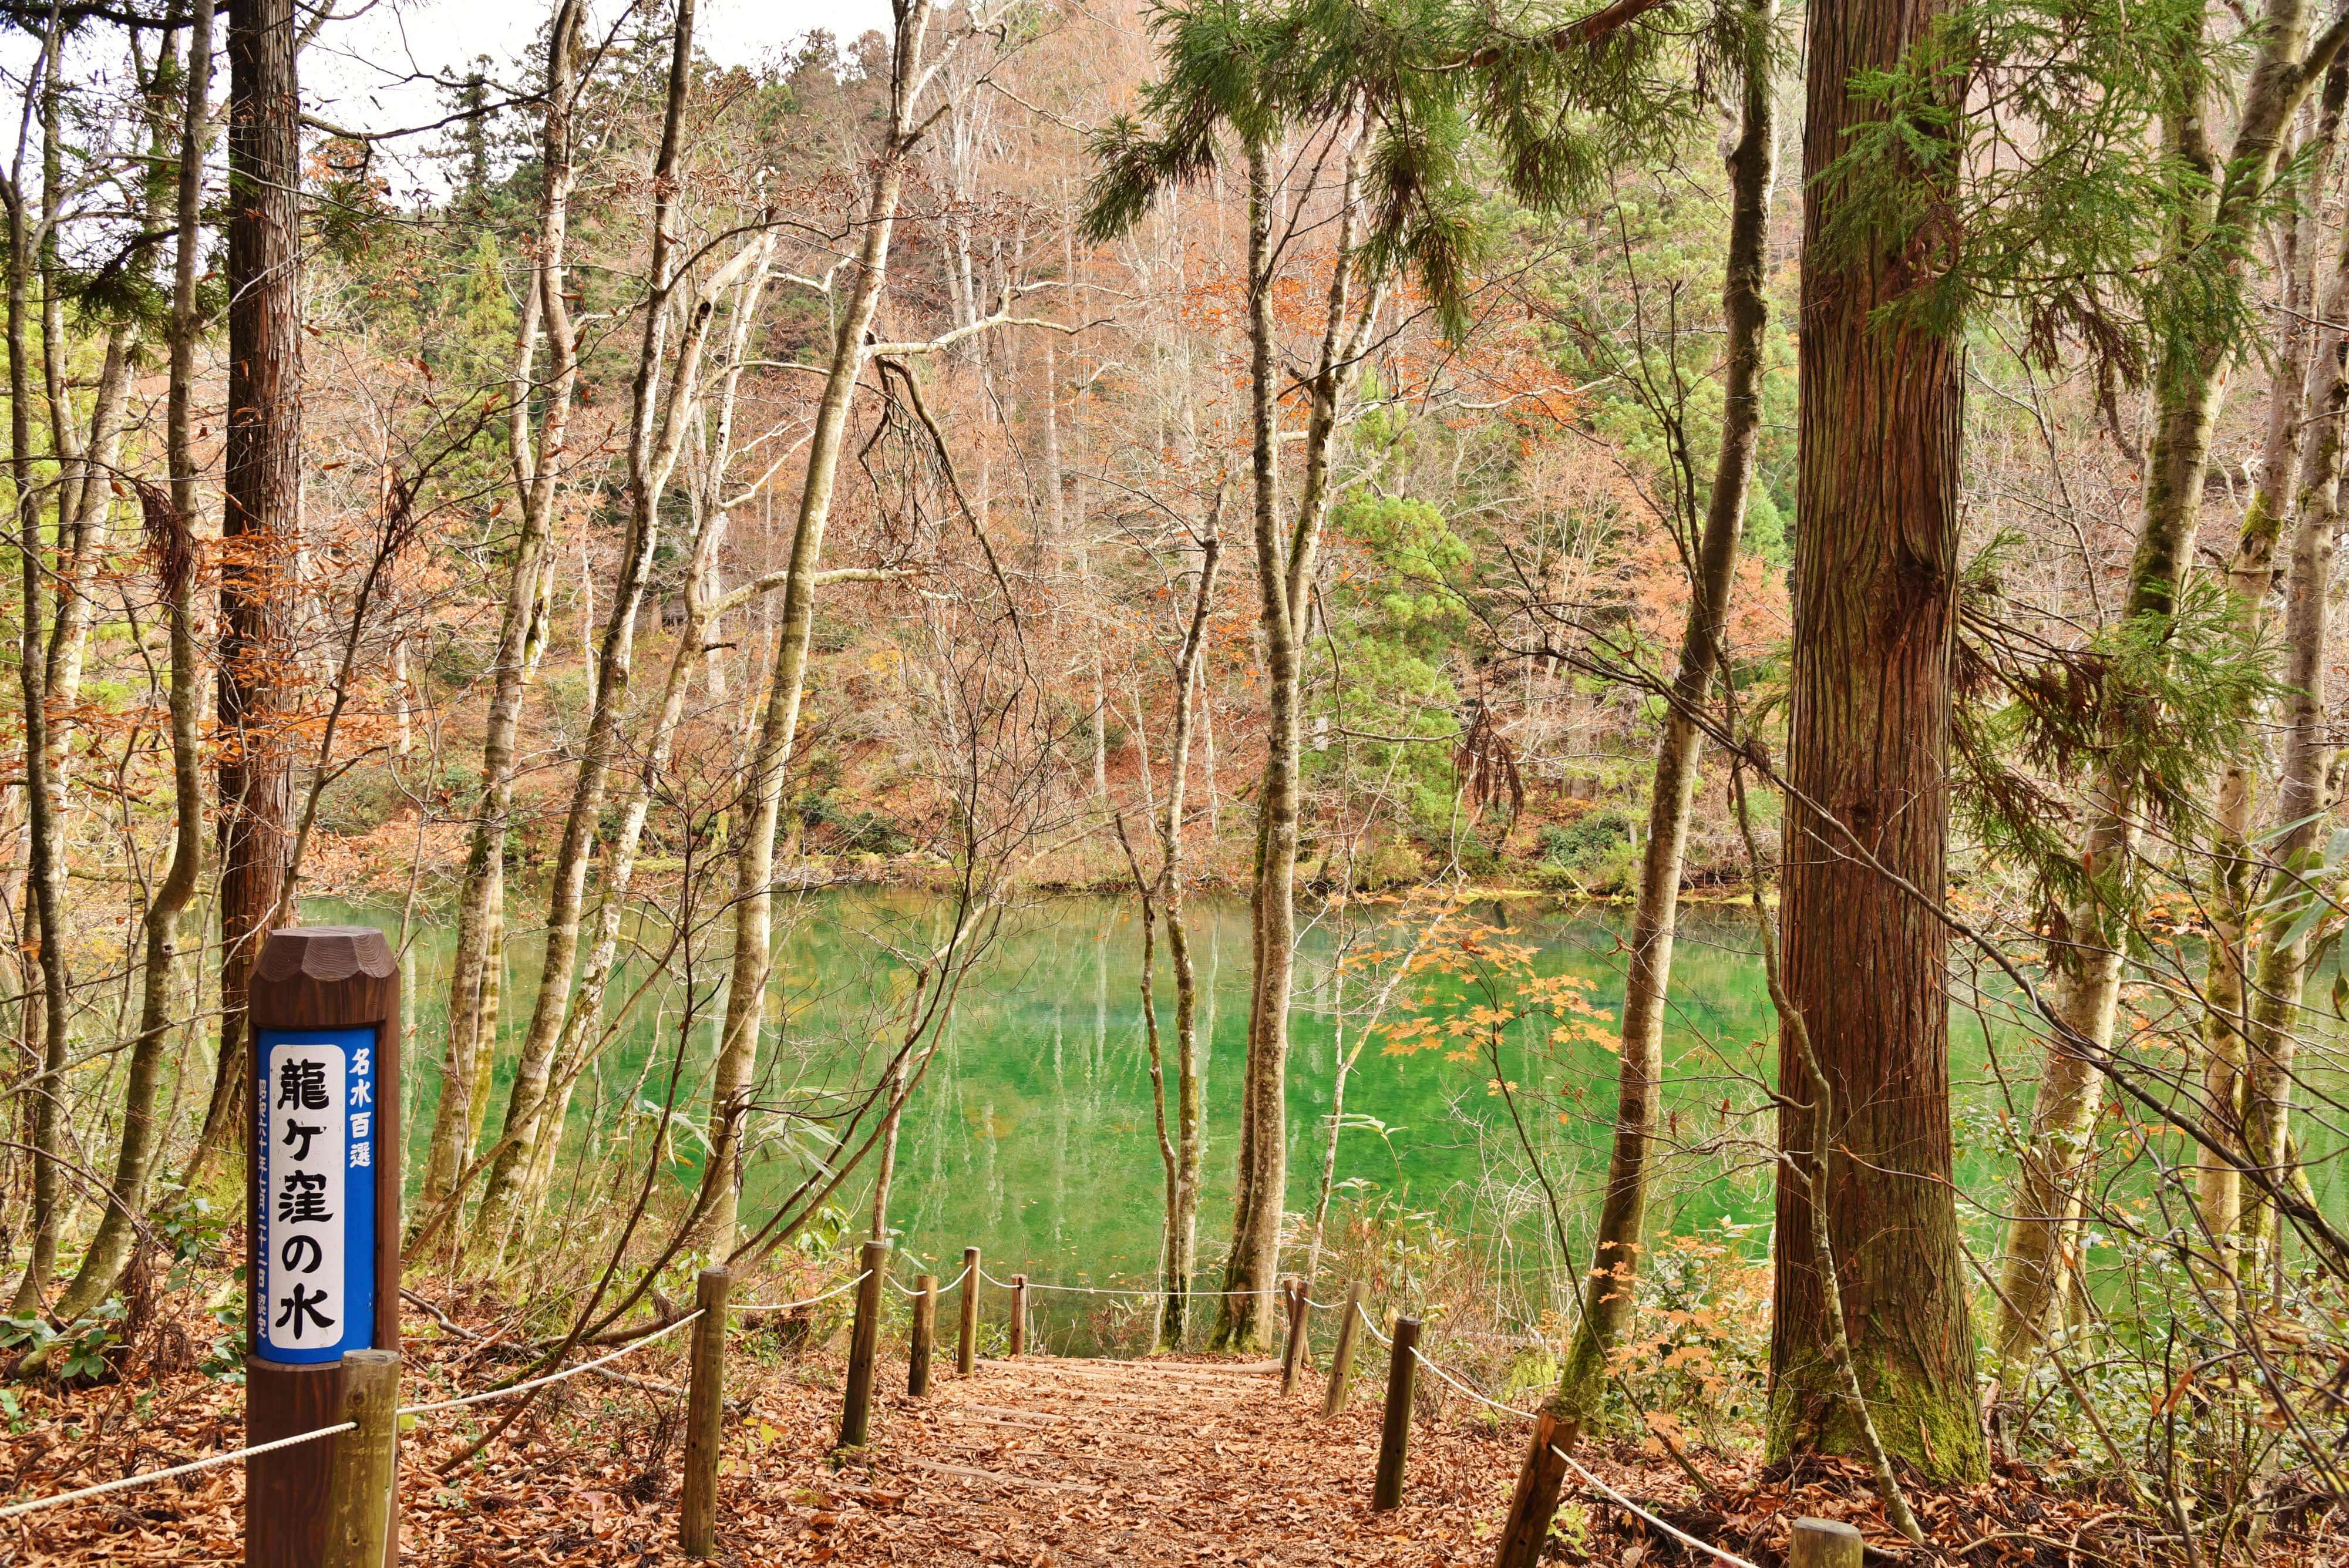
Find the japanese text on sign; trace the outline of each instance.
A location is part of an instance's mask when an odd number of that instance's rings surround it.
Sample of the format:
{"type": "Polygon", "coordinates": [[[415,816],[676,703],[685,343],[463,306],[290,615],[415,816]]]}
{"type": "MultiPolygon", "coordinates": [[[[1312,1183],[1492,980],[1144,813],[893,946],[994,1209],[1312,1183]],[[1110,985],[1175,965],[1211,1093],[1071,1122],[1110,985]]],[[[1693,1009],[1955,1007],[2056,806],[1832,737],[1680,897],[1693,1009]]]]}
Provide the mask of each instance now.
{"type": "Polygon", "coordinates": [[[259,1082],[260,1277],[258,1349],[268,1359],[293,1362],[328,1360],[371,1343],[375,1095],[372,1030],[310,1033],[264,1031],[259,1082]]]}

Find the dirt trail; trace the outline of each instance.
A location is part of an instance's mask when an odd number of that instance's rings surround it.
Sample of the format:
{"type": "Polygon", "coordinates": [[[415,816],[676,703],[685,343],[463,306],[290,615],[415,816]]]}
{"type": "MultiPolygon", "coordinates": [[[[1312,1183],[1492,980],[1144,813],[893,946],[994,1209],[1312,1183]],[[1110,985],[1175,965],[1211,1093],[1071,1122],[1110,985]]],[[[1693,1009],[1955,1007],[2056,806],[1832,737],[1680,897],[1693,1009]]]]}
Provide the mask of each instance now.
{"type": "Polygon", "coordinates": [[[1516,1454],[1505,1437],[1422,1427],[1415,1434],[1405,1507],[1376,1515],[1367,1506],[1380,1428],[1375,1401],[1359,1403],[1332,1422],[1321,1419],[1319,1377],[1284,1401],[1278,1364],[1156,1358],[1133,1362],[1033,1357],[980,1364],[973,1377],[943,1379],[922,1402],[897,1397],[878,1416],[874,1443],[845,1467],[808,1512],[811,1531],[825,1537],[825,1560],[844,1564],[1019,1564],[1026,1568],[1077,1563],[1483,1564],[1506,1502],[1516,1454]]]}

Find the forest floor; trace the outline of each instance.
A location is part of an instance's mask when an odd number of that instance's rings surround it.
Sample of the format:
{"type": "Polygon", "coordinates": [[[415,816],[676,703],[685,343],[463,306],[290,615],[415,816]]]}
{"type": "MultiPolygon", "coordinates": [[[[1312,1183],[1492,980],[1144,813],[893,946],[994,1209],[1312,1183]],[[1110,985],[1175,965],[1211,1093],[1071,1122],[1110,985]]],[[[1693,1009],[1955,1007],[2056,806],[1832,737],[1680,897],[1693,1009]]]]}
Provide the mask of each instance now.
{"type": "MultiPolygon", "coordinates": [[[[902,1361],[880,1367],[869,1446],[834,1455],[843,1368],[833,1345],[801,1335],[806,1322],[739,1330],[730,1342],[718,1542],[724,1563],[1037,1567],[1102,1563],[1428,1567],[1487,1563],[1520,1460],[1524,1428],[1423,1377],[1402,1507],[1381,1514],[1368,1508],[1381,1414],[1374,1366],[1366,1366],[1352,1406],[1332,1422],[1320,1418],[1320,1377],[1284,1400],[1276,1366],[1207,1359],[983,1361],[970,1379],[942,1374],[926,1400],[906,1398],[902,1361]]],[[[684,1563],[677,1542],[684,1365],[681,1335],[624,1362],[625,1384],[590,1375],[552,1387],[477,1458],[460,1458],[503,1407],[421,1416],[402,1438],[402,1559],[434,1568],[684,1563]]],[[[0,1501],[45,1496],[237,1447],[243,1389],[196,1369],[192,1338],[167,1333],[128,1376],[88,1389],[22,1385],[0,1396],[0,1501]]],[[[1799,1472],[1701,1452],[1709,1496],[1662,1454],[1628,1444],[1586,1449],[1580,1458],[1609,1484],[1693,1534],[1775,1568],[1794,1517],[1847,1518],[1868,1534],[1871,1561],[1920,1561],[1887,1529],[1858,1467],[1811,1465],[1799,1472]]],[[[228,1563],[241,1560],[243,1469],[233,1464],[0,1523],[0,1565],[228,1563]]],[[[2017,1469],[1982,1486],[1920,1494],[1915,1501],[1945,1559],[1982,1568],[2163,1561],[2161,1526],[2089,1491],[2052,1487],[2017,1469]]],[[[1702,1560],[1599,1494],[1570,1487],[1552,1546],[1557,1561],[1628,1567],[1702,1560]]],[[[492,1332],[462,1338],[423,1318],[409,1321],[408,1397],[417,1401],[492,1386],[525,1366],[492,1332]]],[[[2271,1542],[2265,1563],[2338,1562],[2330,1543],[2271,1542]]]]}

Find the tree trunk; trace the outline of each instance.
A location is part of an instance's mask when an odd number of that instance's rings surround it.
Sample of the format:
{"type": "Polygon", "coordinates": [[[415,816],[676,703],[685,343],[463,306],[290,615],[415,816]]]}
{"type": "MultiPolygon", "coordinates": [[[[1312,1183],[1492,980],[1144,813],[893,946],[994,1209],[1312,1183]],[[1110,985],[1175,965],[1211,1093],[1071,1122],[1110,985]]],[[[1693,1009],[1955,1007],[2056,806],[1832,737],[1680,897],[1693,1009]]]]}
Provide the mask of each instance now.
{"type": "Polygon", "coordinates": [[[1197,980],[1183,912],[1187,878],[1183,866],[1189,756],[1206,624],[1211,612],[1221,548],[1220,520],[1225,493],[1219,485],[1202,549],[1194,607],[1172,670],[1174,706],[1169,748],[1169,784],[1158,821],[1160,864],[1155,888],[1140,888],[1144,938],[1141,986],[1165,1196],[1161,1256],[1163,1299],[1157,1334],[1161,1346],[1180,1350],[1189,1329],[1189,1294],[1196,1268],[1196,1223],[1201,1176],[1201,1141],[1197,980]],[[1164,910],[1176,991],[1174,1031],[1175,1089],[1171,1113],[1165,1090],[1164,1054],[1154,1006],[1155,916],[1164,910]]]}
{"type": "Polygon", "coordinates": [[[733,446],[733,424],[740,380],[752,340],[751,330],[771,265],[773,237],[771,230],[758,242],[755,263],[733,305],[731,337],[712,443],[713,496],[700,513],[686,585],[687,617],[679,630],[644,764],[624,808],[618,832],[608,844],[595,938],[575,997],[559,1036],[523,1054],[517,1068],[500,1145],[492,1155],[476,1231],[493,1256],[502,1256],[517,1215],[533,1211],[532,1173],[543,1168],[561,1141],[572,1083],[583,1065],[617,951],[619,929],[654,788],[665,775],[695,669],[702,663],[710,626],[730,604],[716,594],[720,550],[730,525],[724,493],[733,446]]]}
{"type": "MultiPolygon", "coordinates": [[[[16,1314],[40,1312],[55,1262],[58,1237],[69,1211],[62,1161],[66,1126],[63,1076],[68,1057],[70,1022],[63,935],[65,877],[54,762],[48,737],[45,616],[50,567],[42,516],[45,497],[35,476],[31,348],[26,339],[30,282],[43,238],[36,232],[43,225],[14,180],[6,194],[9,243],[6,328],[10,390],[10,470],[15,490],[21,571],[20,687],[23,711],[29,869],[26,894],[39,972],[37,1008],[28,987],[26,1016],[40,1019],[41,1070],[33,1092],[33,1197],[29,1257],[11,1306],[16,1314]]],[[[34,68],[54,73],[57,39],[53,23],[34,68]]]]}
{"type": "Polygon", "coordinates": [[[1771,1456],[1868,1453],[1827,1350],[1846,1330],[1856,1376],[1887,1447],[1936,1478],[1977,1478],[1986,1471],[1952,1189],[1944,930],[1930,904],[1943,898],[1951,653],[1955,626],[1962,381],[1959,338],[1869,317],[1918,281],[1881,243],[1828,244],[1847,192],[1824,172],[1882,105],[1853,86],[1857,74],[1893,67],[1939,24],[1935,6],[1891,10],[1850,0],[1818,0],[1809,10],[1805,225],[1800,345],[1799,483],[1782,921],[1785,987],[1840,1117],[1821,1137],[1808,1064],[1782,1039],[1779,1065],[1781,1159],[1801,1165],[1777,1184],[1771,1456]],[[1828,1322],[1827,1268],[1838,1275],[1844,1323],[1828,1322]],[[1812,1151],[1827,1146],[1847,1156],[1822,1173],[1812,1151]],[[1824,1201],[1826,1225],[1815,1233],[1811,1205],[1824,1201]],[[1816,1235],[1830,1236],[1833,1256],[1820,1257],[1816,1235]]]}
{"type": "MultiPolygon", "coordinates": [[[[2002,1281],[1997,1340],[2002,1363],[2012,1367],[2032,1353],[2057,1298],[2102,1090],[2098,1061],[2111,1045],[2129,926],[2136,912],[2130,867],[2137,844],[2137,779],[2116,767],[2105,772],[2095,785],[2081,857],[2086,891],[2068,909],[2047,1002],[2066,1032],[2088,1041],[2090,1048],[2049,1049],[2034,1100],[2031,1135],[2019,1169],[2002,1281]]],[[[2223,237],[2247,231],[2271,193],[2271,179],[2292,119],[2349,38],[2349,19],[2336,19],[2312,47],[2304,0],[2271,0],[2252,33],[2258,41],[2231,145],[2222,161],[2210,147],[2201,104],[2190,102],[2165,129],[2165,140],[2189,179],[2172,246],[2181,256],[2216,244],[2225,259],[2222,282],[2240,283],[2245,255],[2223,237]]],[[[2155,411],[2140,529],[2129,568],[2126,619],[2162,622],[2173,612],[2195,543],[2210,440],[2236,351],[2225,327],[2209,312],[2175,317],[2159,348],[2153,382],[2155,411]]],[[[2198,275],[2189,286],[2210,286],[2198,275]]]]}
{"type": "Polygon", "coordinates": [[[575,94],[582,12],[578,0],[558,0],[550,33],[543,146],[543,189],[533,284],[526,300],[512,384],[511,441],[520,511],[485,724],[481,789],[475,803],[475,825],[458,904],[440,1096],[428,1151],[419,1209],[428,1211],[447,1198],[473,1144],[475,1077],[486,1075],[495,1038],[495,1016],[483,1006],[492,898],[502,891],[502,852],[511,815],[520,719],[529,663],[527,645],[535,620],[576,372],[575,347],[564,293],[568,209],[573,176],[571,119],[575,94]],[[541,336],[554,357],[542,432],[533,451],[529,411],[541,336]]]}
{"type": "MultiPolygon", "coordinates": [[[[2334,753],[2328,717],[2332,571],[2340,515],[2344,419],[2349,419],[2349,337],[2337,324],[2349,307],[2349,246],[2324,300],[2310,445],[2300,491],[2285,618],[2287,659],[2282,761],[2273,815],[2273,871],[2257,940],[2242,1113],[2244,1151],[2254,1165],[2286,1181],[2294,1168],[2290,1128],[2293,1064],[2313,930],[2328,905],[2323,883],[2328,774],[2334,753]]],[[[2281,1239],[2276,1210],[2261,1191],[2241,1200],[2239,1295],[2251,1296],[2272,1262],[2281,1239]]]]}
{"type": "Polygon", "coordinates": [[[1219,1349],[1262,1349],[1270,1344],[1287,1177],[1285,1090],[1296,939],[1295,889],[1299,836],[1301,675],[1320,531],[1327,514],[1330,454],[1338,421],[1340,379],[1369,332],[1376,296],[1350,342],[1345,339],[1359,229],[1360,148],[1349,156],[1322,338],[1314,376],[1297,516],[1285,540],[1281,529],[1274,295],[1278,279],[1271,226],[1278,193],[1268,149],[1259,142],[1249,146],[1249,317],[1254,525],[1267,685],[1267,756],[1259,789],[1257,837],[1251,907],[1253,959],[1250,1015],[1241,1104],[1233,1239],[1213,1344],[1219,1349]]]}
{"type": "Polygon", "coordinates": [[[291,788],[290,755],[280,730],[285,684],[295,677],[287,640],[286,605],[294,545],[298,543],[303,375],[299,285],[301,158],[295,0],[242,0],[229,16],[228,377],[222,535],[218,683],[219,913],[222,955],[220,1049],[212,1100],[194,1166],[198,1179],[244,1147],[252,1043],[245,1010],[249,971],[283,898],[291,788]]]}
{"type": "Polygon", "coordinates": [[[1583,1308],[1560,1386],[1559,1413],[1586,1431],[1594,1428],[1612,1354],[1633,1317],[1646,1207],[1648,1144],[1655,1129],[1662,1074],[1663,1012],[1671,970],[1679,888],[1694,794],[1700,738],[1696,721],[1717,670],[1761,422],[1760,393],[1767,311],[1765,251],[1775,167],[1775,129],[1769,67],[1776,0],[1760,0],[1749,6],[1739,140],[1730,155],[1731,215],[1723,296],[1725,328],[1723,429],[1671,699],[1659,742],[1640,881],[1635,898],[1619,1038],[1619,1087],[1614,1141],[1591,1268],[1582,1288],[1583,1308]]]}
{"type": "Polygon", "coordinates": [[[170,490],[167,501],[142,486],[141,500],[165,597],[171,669],[169,695],[176,822],[170,866],[151,895],[144,918],[145,953],[140,1020],[126,1076],[123,1128],[109,1205],[76,1275],[56,1309],[61,1320],[71,1322],[107,1298],[129,1263],[166,1126],[155,1107],[170,1056],[181,920],[194,893],[202,860],[202,798],[198,707],[202,686],[193,617],[194,558],[191,526],[197,503],[191,432],[195,342],[200,329],[195,293],[201,261],[201,195],[212,69],[213,0],[196,0],[191,21],[185,99],[178,159],[177,251],[174,264],[167,431],[170,490]]]}
{"type": "Polygon", "coordinates": [[[712,327],[718,296],[759,251],[757,241],[716,270],[687,308],[664,401],[658,385],[666,349],[667,320],[677,288],[673,234],[682,119],[690,82],[696,0],[680,0],[676,15],[662,137],[653,170],[654,204],[645,325],[632,387],[628,472],[629,523],[598,653],[594,703],[553,877],[541,977],[520,1054],[524,1061],[550,1058],[568,1020],[592,850],[628,702],[636,619],[659,535],[660,500],[681,451],[698,391],[700,361],[712,327]]]}
{"type": "Polygon", "coordinates": [[[856,384],[865,360],[866,341],[886,277],[889,251],[913,136],[913,99],[931,7],[927,0],[912,0],[901,12],[894,48],[891,128],[873,169],[854,285],[838,327],[813,429],[783,587],[782,610],[771,664],[769,698],[750,762],[736,867],[734,940],[724,1023],[708,1111],[709,1161],[701,1199],[709,1251],[722,1258],[732,1248],[740,1193],[740,1159],[771,962],[773,862],[783,782],[795,740],[807,670],[817,572],[856,384]]]}
{"type": "MultiPolygon", "coordinates": [[[[2282,223],[2285,292],[2273,365],[2264,449],[2259,481],[2246,512],[2228,577],[2241,639],[2256,645],[2268,630],[2277,583],[2275,546],[2292,514],[2310,387],[2317,259],[2324,239],[2322,207],[2349,99],[2349,68],[2337,62],[2327,73],[2322,110],[2308,150],[2301,210],[2282,223]]],[[[2239,1151],[2243,1147],[2242,1099],[2249,1033],[2245,961],[2252,881],[2259,865],[2249,843],[2257,806],[2258,763],[2240,757],[2227,763],[2218,794],[2211,847],[2213,864],[2204,1026],[2204,1098],[2210,1131],[2239,1151]]],[[[2204,1150],[2196,1182],[2198,1211],[2216,1250],[2219,1272],[2230,1276],[2241,1198],[2238,1168],[2204,1150]]]]}

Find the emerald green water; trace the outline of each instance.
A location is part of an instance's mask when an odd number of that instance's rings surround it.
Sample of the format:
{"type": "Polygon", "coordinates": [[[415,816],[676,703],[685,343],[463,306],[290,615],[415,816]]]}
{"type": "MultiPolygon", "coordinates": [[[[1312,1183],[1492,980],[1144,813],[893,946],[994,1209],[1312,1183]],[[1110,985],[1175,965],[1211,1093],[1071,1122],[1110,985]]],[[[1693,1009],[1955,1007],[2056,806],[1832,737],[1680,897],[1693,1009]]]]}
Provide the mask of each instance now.
{"type": "MultiPolygon", "coordinates": [[[[967,1244],[983,1248],[990,1273],[1066,1282],[1149,1282],[1155,1271],[1164,1191],[1137,981],[1142,936],[1131,900],[1052,896],[1015,909],[969,978],[905,1116],[890,1219],[908,1275],[918,1259],[950,1278],[967,1244]]],[[[1433,1052],[1389,1055],[1374,1039],[1350,1079],[1336,1168],[1339,1205],[1387,1205],[1485,1251],[1499,1271],[1537,1273],[1559,1262],[1548,1210],[1488,1065],[1433,1052]]],[[[908,953],[936,939],[943,908],[926,894],[860,890],[811,895],[793,905],[781,938],[743,1212],[753,1226],[808,1169],[783,1109],[813,1105],[820,1090],[869,1082],[901,1032],[908,953]]],[[[1666,1119],[1675,1150],[1663,1159],[1657,1221],[1682,1233],[1730,1227],[1754,1255],[1766,1247],[1772,1200],[1762,1085],[1774,1076],[1768,1004],[1748,916],[1698,909],[1683,917],[1668,1019],[1666,1119]]],[[[697,1019],[686,1030],[684,973],[651,983],[575,1099],[557,1195],[592,1193],[611,1160],[640,1173],[675,1060],[682,1063],[667,1153],[675,1180],[695,1180],[720,954],[703,953],[690,976],[697,1019]]],[[[1521,1118],[1579,1253],[1605,1169],[1617,1062],[1597,1039],[1576,1039],[1536,1055],[1514,1048],[1506,1063],[1521,1118]]],[[[1190,908],[1206,1044],[1206,1189],[1199,1226],[1203,1257],[1213,1265],[1226,1237],[1247,1004],[1248,933],[1245,903],[1197,898],[1190,908]]],[[[1995,1128],[2010,1101],[1988,1070],[1993,1049],[2020,1085],[2035,1066],[2024,1035],[1961,1001],[1951,1018],[1961,1218],[1983,1255],[1995,1249],[2008,1168],[1995,1128]]],[[[1331,962],[1348,914],[1326,913],[1302,938],[1288,1089],[1288,1208],[1302,1238],[1320,1178],[1337,1052],[1331,962]]],[[[1619,913],[1514,899],[1478,907],[1476,914],[1535,950],[1535,971],[1585,978],[1609,1035],[1623,981],[1619,913]]],[[[416,1035],[409,1084],[409,1171],[419,1170],[435,1100],[450,933],[437,924],[415,931],[410,952],[416,1035]]],[[[510,942],[502,1047],[488,1116],[496,1127],[535,980],[533,945],[510,942]]],[[[864,1226],[871,1176],[860,1170],[833,1200],[852,1234],[864,1226]]],[[[1441,1013],[1460,1006],[1455,981],[1401,990],[1394,1018],[1425,988],[1441,1013]]],[[[384,909],[314,907],[316,916],[397,927],[384,909]]],[[[1350,977],[1348,1041],[1359,1037],[1363,976],[1350,977]]],[[[1172,985],[1161,950],[1160,1015],[1171,1031],[1172,985]]],[[[2328,1163],[2316,1173],[2330,1207],[2336,1186],[2328,1163]]],[[[645,976],[643,963],[612,990],[618,998],[645,976]]]]}

